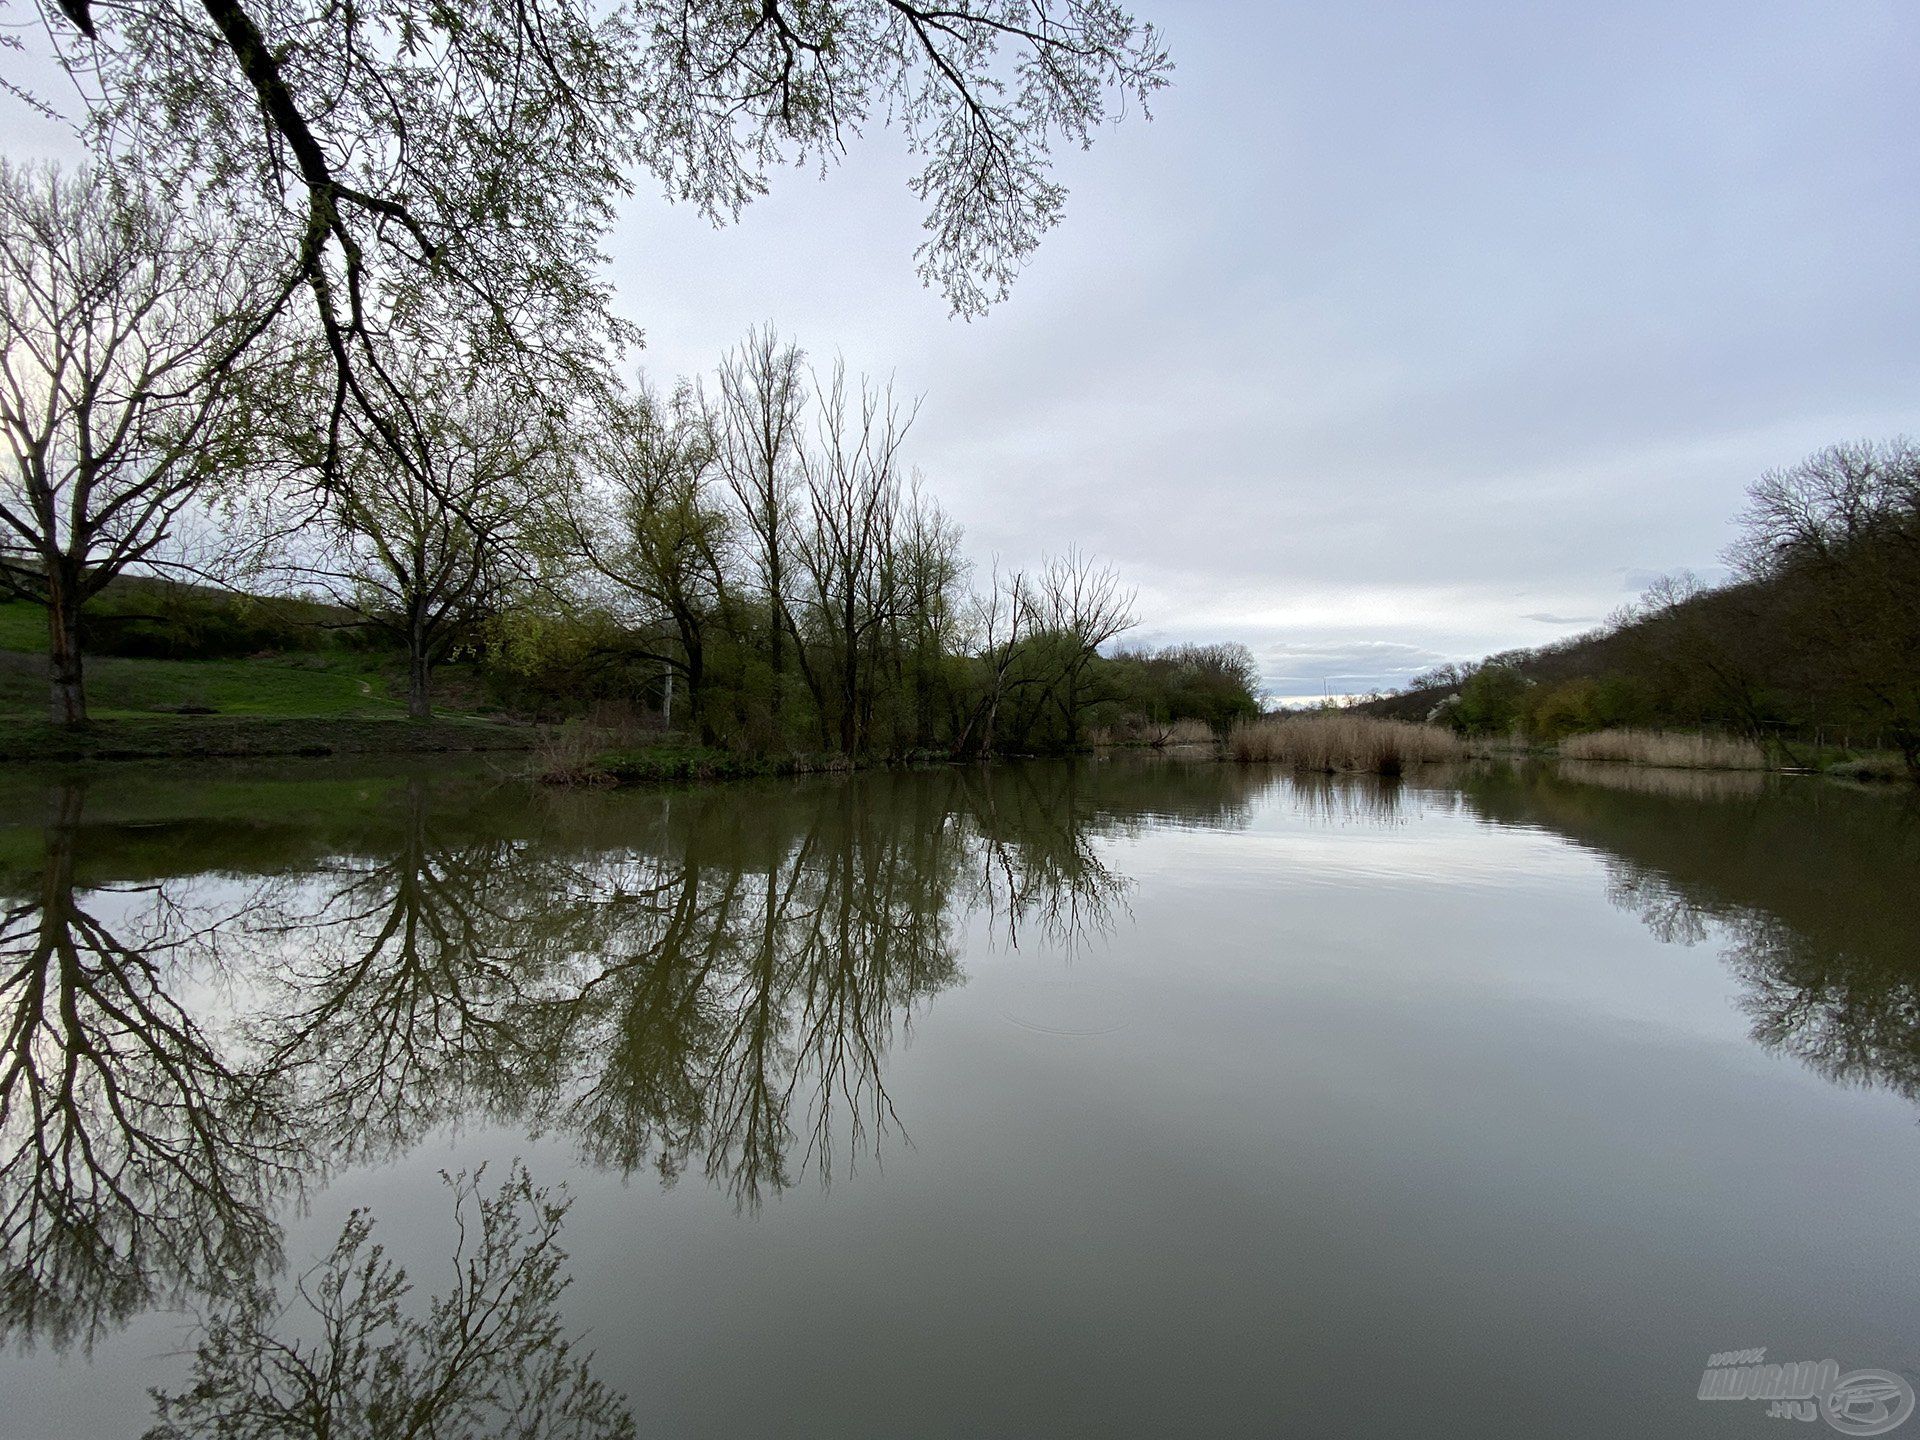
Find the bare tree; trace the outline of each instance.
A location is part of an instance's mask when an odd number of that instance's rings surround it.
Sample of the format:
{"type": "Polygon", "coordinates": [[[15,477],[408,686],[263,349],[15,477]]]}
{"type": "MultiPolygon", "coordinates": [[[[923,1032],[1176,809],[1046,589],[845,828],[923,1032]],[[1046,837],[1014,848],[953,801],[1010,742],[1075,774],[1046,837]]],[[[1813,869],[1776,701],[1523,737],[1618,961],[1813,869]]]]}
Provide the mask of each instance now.
{"type": "Polygon", "coordinates": [[[1118,573],[1110,564],[1098,564],[1082,553],[1072,550],[1048,563],[1037,584],[1037,628],[1046,637],[1056,671],[1047,691],[1059,706],[1069,744],[1078,744],[1081,715],[1088,699],[1087,675],[1100,648],[1134,626],[1133,592],[1122,589],[1118,573]]]}
{"type": "Polygon", "coordinates": [[[569,1282],[560,1235],[570,1200],[537,1186],[517,1160],[497,1192],[483,1194],[479,1172],[445,1177],[453,1196],[453,1287],[416,1314],[409,1310],[412,1281],[373,1238],[374,1220],[364,1209],[352,1212],[330,1254],[298,1278],[295,1306],[259,1284],[222,1298],[203,1319],[191,1387],[177,1393],[155,1392],[157,1420],[148,1440],[183,1440],[216,1435],[238,1440],[286,1440],[290,1437],[502,1435],[525,1440],[633,1440],[635,1425],[626,1399],[600,1381],[563,1327],[558,1306],[569,1282]]]}
{"type": "Polygon", "coordinates": [[[872,642],[893,619],[899,599],[893,562],[902,505],[900,450],[917,407],[900,407],[889,389],[862,379],[852,395],[843,364],[837,363],[821,390],[816,443],[806,451],[802,465],[809,510],[796,549],[806,581],[800,599],[819,650],[817,661],[801,647],[802,666],[819,711],[823,743],[833,744],[830,726],[836,723],[842,753],[856,754],[866,742],[872,642]]]}
{"type": "Polygon", "coordinates": [[[1823,669],[1864,701],[1864,710],[1886,727],[1910,770],[1920,776],[1920,447],[1903,437],[1882,443],[1860,442],[1832,446],[1791,467],[1766,473],[1751,489],[1742,519],[1746,534],[1730,556],[1748,579],[1770,581],[1797,599],[1791,610],[1802,639],[1822,655],[1823,669]]]}
{"type": "Polygon", "coordinates": [[[0,421],[12,460],[0,482],[0,591],[32,600],[48,610],[51,719],[69,727],[87,720],[80,629],[82,607],[118,574],[165,564],[188,509],[240,475],[249,458],[245,431],[249,373],[241,355],[259,335],[268,298],[260,257],[202,214],[171,211],[106,169],[70,175],[0,161],[0,421]]]}
{"type": "Polygon", "coordinates": [[[1001,706],[1020,682],[1015,671],[1029,635],[1035,607],[1030,582],[1022,570],[1002,573],[996,561],[986,595],[975,595],[973,623],[977,657],[984,670],[984,679],[954,746],[957,753],[993,755],[1001,706]]]}
{"type": "Polygon", "coordinates": [[[969,567],[962,553],[962,531],[926,490],[916,472],[904,500],[898,540],[890,557],[891,590],[896,598],[891,623],[895,689],[901,706],[907,711],[904,733],[918,746],[930,739],[936,694],[944,690],[943,670],[947,656],[956,649],[962,621],[961,592],[969,567]]]}
{"type": "Polygon", "coordinates": [[[219,935],[232,916],[193,902],[183,887],[166,883],[86,887],[82,790],[64,784],[53,791],[42,838],[43,866],[26,893],[0,901],[0,1324],[0,1336],[90,1342],[129,1315],[191,1286],[242,1283],[277,1255],[278,1233],[270,1213],[312,1161],[297,1124],[297,1107],[279,1076],[245,1061],[190,1004],[193,972],[217,954],[219,935]]]}
{"type": "Polygon", "coordinates": [[[750,544],[757,582],[767,607],[767,647],[772,679],[772,711],[776,736],[784,733],[787,640],[794,627],[788,604],[790,557],[799,483],[801,424],[807,400],[803,352],[793,343],[782,344],[771,324],[750,331],[744,341],[723,359],[719,372],[719,400],[715,411],[717,461],[740,512],[750,544]]]}

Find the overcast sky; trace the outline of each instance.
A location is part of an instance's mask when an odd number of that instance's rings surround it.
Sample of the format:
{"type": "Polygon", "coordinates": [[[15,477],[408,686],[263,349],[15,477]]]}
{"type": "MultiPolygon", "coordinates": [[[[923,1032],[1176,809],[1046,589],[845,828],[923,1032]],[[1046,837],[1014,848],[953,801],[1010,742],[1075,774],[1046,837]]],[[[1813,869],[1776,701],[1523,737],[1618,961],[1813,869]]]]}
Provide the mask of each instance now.
{"type": "Polygon", "coordinates": [[[926,398],[910,450],[983,566],[996,554],[1017,565],[1073,543],[1114,561],[1139,592],[1137,640],[1233,639],[1252,646],[1277,697],[1395,685],[1433,662],[1543,641],[1592,626],[1658,574],[1685,567],[1714,576],[1748,481],[1835,439],[1920,430],[1920,8],[1907,1],[1612,0],[1604,6],[1373,0],[1136,0],[1166,31],[1178,70],[1150,125],[1132,119],[1062,160],[1069,210],[1007,302],[981,322],[957,322],[911,270],[920,219],[898,136],[873,129],[830,177],[788,171],[736,226],[717,231],[643,187],[608,241],[624,312],[647,330],[646,369],[662,379],[707,368],[752,323],[770,319],[824,362],[836,353],[926,398]]]}

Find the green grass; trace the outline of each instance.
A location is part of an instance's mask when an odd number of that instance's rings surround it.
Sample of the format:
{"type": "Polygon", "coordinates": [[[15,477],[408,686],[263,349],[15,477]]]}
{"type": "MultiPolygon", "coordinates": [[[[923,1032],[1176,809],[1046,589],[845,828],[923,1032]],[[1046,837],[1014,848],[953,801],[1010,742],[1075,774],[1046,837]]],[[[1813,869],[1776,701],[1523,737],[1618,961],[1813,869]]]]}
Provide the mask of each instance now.
{"type": "Polygon", "coordinates": [[[343,649],[230,659],[180,660],[89,655],[84,668],[90,726],[72,733],[48,723],[45,611],[20,601],[0,604],[0,760],[16,761],[347,754],[395,754],[525,748],[533,732],[461,714],[458,699],[476,689],[457,667],[442,667],[445,702],[433,722],[410,722],[379,655],[343,649]]]}
{"type": "MultiPolygon", "coordinates": [[[[85,681],[90,714],[99,718],[162,713],[188,706],[230,715],[328,717],[398,713],[404,707],[391,696],[386,680],[369,657],[311,655],[272,659],[206,660],[185,661],[105,657],[85,659],[85,681]]],[[[49,688],[41,655],[0,654],[0,715],[41,715],[46,712],[49,688]]]]}
{"type": "Polygon", "coordinates": [[[47,616],[44,608],[21,600],[0,601],[0,650],[44,653],[50,648],[47,616]]]}
{"type": "Polygon", "coordinates": [[[1870,782],[1895,782],[1916,779],[1897,752],[1878,752],[1848,753],[1844,752],[1837,758],[1824,758],[1816,763],[1816,768],[1827,775],[1839,778],[1870,782]]]}

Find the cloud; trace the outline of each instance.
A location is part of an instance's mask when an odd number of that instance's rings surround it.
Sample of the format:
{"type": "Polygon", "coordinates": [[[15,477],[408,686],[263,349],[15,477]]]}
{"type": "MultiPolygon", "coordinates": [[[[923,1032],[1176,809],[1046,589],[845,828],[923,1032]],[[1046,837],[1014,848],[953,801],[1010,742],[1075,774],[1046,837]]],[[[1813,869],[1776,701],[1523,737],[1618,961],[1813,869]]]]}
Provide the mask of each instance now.
{"type": "MultiPolygon", "coordinates": [[[[1920,146],[1920,95],[1907,72],[1920,44],[1920,6],[1816,7],[1785,0],[1622,0],[1601,10],[1462,4],[1153,0],[1180,68],[1151,125],[1134,119],[1057,158],[1072,200],[1006,302],[980,323],[955,323],[912,273],[921,220],[900,135],[874,125],[823,181],[785,170],[737,222],[718,230],[645,184],[623,201],[607,249],[621,308],[648,332],[647,368],[661,378],[708,369],[749,325],[771,318],[824,365],[836,354],[926,400],[907,447],[983,567],[996,554],[1019,566],[1073,544],[1113,561],[1140,593],[1141,636],[1249,643],[1276,687],[1393,684],[1437,660],[1471,658],[1585,627],[1668,571],[1717,577],[1748,483],[1838,438],[1920,430],[1920,146]]],[[[0,96],[9,127],[38,124],[16,101],[0,96]]]]}

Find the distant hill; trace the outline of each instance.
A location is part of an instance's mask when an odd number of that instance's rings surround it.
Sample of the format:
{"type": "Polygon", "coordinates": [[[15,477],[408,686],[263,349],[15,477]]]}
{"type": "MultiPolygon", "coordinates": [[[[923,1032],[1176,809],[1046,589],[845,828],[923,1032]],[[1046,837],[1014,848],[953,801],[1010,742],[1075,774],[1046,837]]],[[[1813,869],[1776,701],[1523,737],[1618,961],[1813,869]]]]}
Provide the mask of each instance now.
{"type": "Polygon", "coordinates": [[[1764,738],[1878,749],[1902,749],[1903,724],[1920,671],[1903,667],[1897,652],[1877,642],[1888,617],[1865,596],[1837,590],[1820,574],[1790,566],[1765,577],[1709,588],[1682,581],[1666,581],[1601,628],[1535,648],[1508,651],[1431,671],[1400,691],[1370,698],[1357,708],[1385,717],[1446,722],[1471,733],[1521,733],[1540,740],[1617,726],[1722,730],[1764,738]]]}

